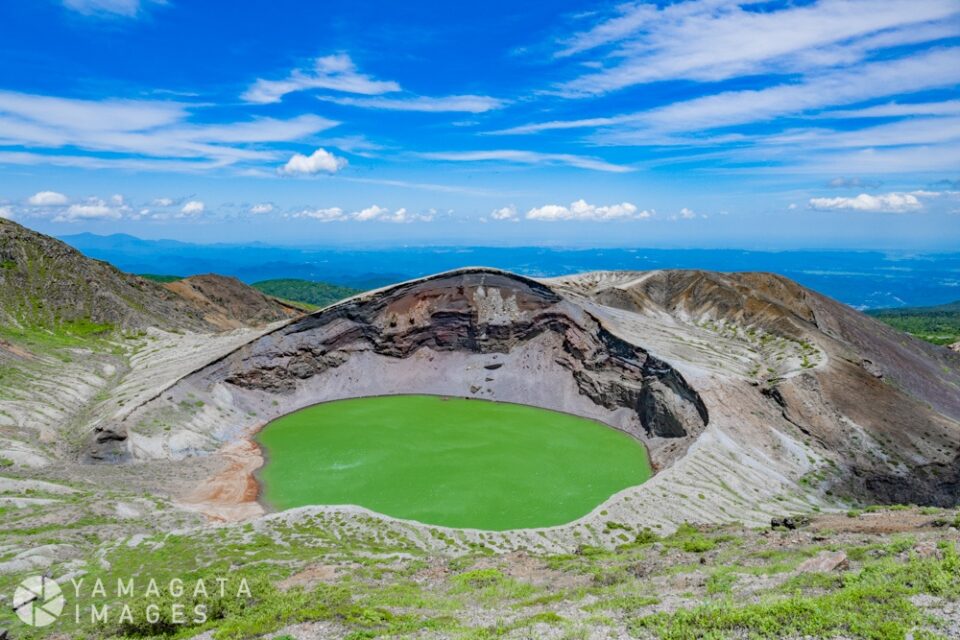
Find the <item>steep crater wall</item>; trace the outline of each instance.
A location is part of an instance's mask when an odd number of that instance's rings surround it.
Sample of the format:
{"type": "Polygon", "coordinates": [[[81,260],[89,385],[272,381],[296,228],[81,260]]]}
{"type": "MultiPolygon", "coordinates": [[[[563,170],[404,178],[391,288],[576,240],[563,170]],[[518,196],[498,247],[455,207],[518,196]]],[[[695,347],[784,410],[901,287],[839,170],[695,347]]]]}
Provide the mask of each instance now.
{"type": "Polygon", "coordinates": [[[367,294],[290,323],[184,378],[162,395],[133,412],[123,423],[101,427],[89,453],[95,459],[119,460],[128,457],[178,457],[208,451],[277,416],[320,401],[381,393],[433,393],[518,402],[598,418],[647,442],[654,465],[664,467],[676,459],[706,426],[710,417],[699,395],[674,368],[609,331],[594,317],[537,281],[488,270],[461,270],[367,294]],[[670,456],[660,456],[660,441],[680,439],[685,446],[672,446],[670,456]]]}

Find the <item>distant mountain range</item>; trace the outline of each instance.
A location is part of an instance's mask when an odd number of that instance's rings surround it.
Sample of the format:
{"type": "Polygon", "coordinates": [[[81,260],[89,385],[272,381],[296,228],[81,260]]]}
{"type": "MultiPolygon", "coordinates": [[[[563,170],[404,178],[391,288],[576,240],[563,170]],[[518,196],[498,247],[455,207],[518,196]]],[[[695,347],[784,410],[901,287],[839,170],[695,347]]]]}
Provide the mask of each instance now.
{"type": "Polygon", "coordinates": [[[370,289],[432,273],[472,265],[493,266],[525,275],[542,277],[597,270],[638,270],[676,268],[693,268],[720,271],[766,271],[778,273],[860,309],[935,305],[955,300],[960,292],[960,253],[927,255],[856,251],[792,251],[776,252],[740,250],[615,248],[581,249],[530,247],[411,247],[374,249],[270,246],[263,244],[193,244],[170,240],[146,240],[124,234],[104,236],[85,233],[60,238],[89,256],[109,262],[128,272],[190,275],[206,273],[227,274],[247,283],[278,279],[294,279],[325,282],[353,289],[370,289]]]}

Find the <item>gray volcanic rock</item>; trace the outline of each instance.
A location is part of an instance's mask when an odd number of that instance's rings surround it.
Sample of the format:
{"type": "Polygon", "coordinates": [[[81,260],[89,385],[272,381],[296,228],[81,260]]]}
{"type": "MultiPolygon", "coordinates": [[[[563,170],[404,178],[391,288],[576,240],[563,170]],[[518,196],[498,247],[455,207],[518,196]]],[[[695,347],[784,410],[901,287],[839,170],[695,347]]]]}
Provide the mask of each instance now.
{"type": "Polygon", "coordinates": [[[834,455],[837,468],[844,471],[837,488],[877,502],[949,505],[960,503],[960,429],[960,359],[953,353],[909,336],[867,316],[778,275],[759,273],[722,274],[698,271],[662,271],[639,275],[629,286],[597,287],[588,294],[605,304],[639,313],[665,311],[671,315],[748,328],[750,332],[789,337],[802,345],[816,345],[827,357],[823,367],[809,359],[790,375],[775,373],[763,380],[759,391],[779,407],[785,419],[834,455]]]}
{"type": "MultiPolygon", "coordinates": [[[[183,393],[206,394],[218,386],[228,390],[236,406],[256,405],[262,414],[262,394],[276,395],[277,415],[329,397],[321,391],[325,378],[338,376],[343,365],[360,354],[396,361],[413,360],[416,354],[464,353],[504,358],[500,362],[483,364],[484,384],[473,384],[475,378],[456,371],[446,371],[448,391],[412,386],[405,391],[479,395],[513,358],[534,342],[551,344],[541,357],[548,359],[551,372],[525,378],[525,385],[515,385],[508,400],[536,404],[566,411],[583,402],[613,413],[624,410],[622,428],[642,429],[649,437],[693,439],[709,422],[707,409],[697,394],[671,366],[605,329],[598,320],[536,281],[488,270],[463,270],[397,286],[348,300],[331,308],[294,321],[183,380],[170,396],[173,403],[183,393]],[[550,401],[549,386],[559,374],[576,393],[567,395],[574,405],[550,401]],[[540,385],[541,390],[533,393],[529,385],[540,385]]],[[[100,431],[93,455],[101,458],[123,454],[115,445],[126,438],[125,425],[100,431]]],[[[367,383],[378,371],[366,372],[367,383]]]]}
{"type": "Polygon", "coordinates": [[[533,405],[597,419],[646,443],[658,475],[604,507],[636,523],[649,516],[676,523],[685,518],[769,522],[771,510],[803,509],[842,497],[854,500],[946,505],[960,503],[960,358],[946,350],[927,345],[781,277],[768,274],[720,274],[696,271],[604,272],[539,281],[491,269],[472,268],[436,275],[361,295],[289,323],[196,370],[116,422],[100,425],[88,451],[90,459],[120,461],[132,458],[181,458],[210,453],[240,440],[279,415],[319,402],[368,395],[419,393],[473,397],[533,405]]]}

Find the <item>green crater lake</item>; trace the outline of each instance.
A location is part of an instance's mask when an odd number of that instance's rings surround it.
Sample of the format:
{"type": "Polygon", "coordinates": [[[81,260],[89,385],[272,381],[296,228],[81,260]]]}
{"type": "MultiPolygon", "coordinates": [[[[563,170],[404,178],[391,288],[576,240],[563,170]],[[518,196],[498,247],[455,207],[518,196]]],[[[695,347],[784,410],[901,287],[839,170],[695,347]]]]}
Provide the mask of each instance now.
{"type": "Polygon", "coordinates": [[[652,475],[646,451],[641,443],[627,435],[594,421],[533,407],[479,400],[430,396],[385,396],[336,401],[315,405],[277,419],[266,426],[257,437],[268,460],[259,475],[265,502],[277,510],[309,505],[359,505],[389,516],[449,527],[497,530],[560,525],[582,517],[619,490],[645,482],[652,475]]]}

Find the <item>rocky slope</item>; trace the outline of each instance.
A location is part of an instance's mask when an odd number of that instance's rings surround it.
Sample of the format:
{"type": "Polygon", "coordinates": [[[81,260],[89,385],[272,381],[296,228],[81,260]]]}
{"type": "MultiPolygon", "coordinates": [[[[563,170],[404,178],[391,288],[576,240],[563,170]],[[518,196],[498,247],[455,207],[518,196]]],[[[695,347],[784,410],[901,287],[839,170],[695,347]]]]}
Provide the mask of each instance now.
{"type": "MultiPolygon", "coordinates": [[[[671,528],[682,522],[763,521],[785,509],[843,508],[858,501],[953,505],[960,494],[960,358],[949,351],[911,338],[786,279],[768,274],[721,274],[693,271],[589,274],[539,281],[495,270],[462,269],[367,293],[287,324],[198,369],[117,420],[98,425],[86,454],[94,461],[182,459],[224,451],[226,467],[245,471],[224,481],[247,488],[249,470],[260,463],[244,439],[271,418],[326,399],[390,393],[432,393],[519,402],[596,418],[645,442],[658,473],[651,481],[617,495],[584,520],[539,534],[560,549],[591,534],[601,512],[633,524],[671,528]]],[[[215,495],[190,498],[217,513],[215,495]]],[[[516,537],[500,536],[504,550],[518,543],[516,537]]]]}
{"type": "Polygon", "coordinates": [[[0,218],[0,466],[42,467],[55,460],[75,457],[87,434],[100,420],[117,419],[193,369],[260,334],[269,323],[292,318],[300,312],[232,279],[213,276],[191,278],[169,287],[122,272],[108,264],[88,258],[63,243],[0,218]]]}
{"type": "Polygon", "coordinates": [[[302,309],[267,296],[252,287],[246,285],[235,278],[212,274],[194,276],[164,284],[165,288],[191,303],[195,307],[202,311],[204,320],[210,325],[220,330],[235,329],[244,326],[256,326],[302,315],[302,309]]]}
{"type": "Polygon", "coordinates": [[[91,259],[58,240],[30,230],[10,220],[0,219],[0,325],[9,329],[74,330],[78,333],[117,329],[143,329],[150,327],[168,330],[217,331],[238,326],[263,324],[296,315],[292,309],[235,280],[218,276],[199,276],[170,287],[123,272],[107,263],[91,259]]]}

